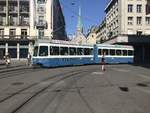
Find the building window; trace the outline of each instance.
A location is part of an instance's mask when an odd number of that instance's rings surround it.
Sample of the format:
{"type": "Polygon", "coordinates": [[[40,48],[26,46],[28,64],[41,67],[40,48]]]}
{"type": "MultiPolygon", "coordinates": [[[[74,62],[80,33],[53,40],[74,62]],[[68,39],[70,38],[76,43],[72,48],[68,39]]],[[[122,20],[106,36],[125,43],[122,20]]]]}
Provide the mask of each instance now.
{"type": "Polygon", "coordinates": [[[41,4],[45,3],[45,0],[37,0],[38,3],[41,4]]]}
{"type": "Polygon", "coordinates": [[[114,30],[116,27],[116,22],[114,22],[114,30]]]}
{"type": "Polygon", "coordinates": [[[16,14],[15,16],[9,16],[9,25],[13,26],[17,25],[17,20],[18,22],[16,14]]]}
{"type": "Polygon", "coordinates": [[[38,33],[39,39],[42,39],[44,36],[44,29],[39,29],[38,33]]]}
{"type": "Polygon", "coordinates": [[[129,13],[133,12],[133,5],[132,4],[128,4],[128,11],[129,13]]]}
{"type": "Polygon", "coordinates": [[[4,29],[0,29],[0,37],[3,36],[4,36],[4,29]]]}
{"type": "Polygon", "coordinates": [[[10,28],[9,33],[10,38],[14,38],[16,34],[16,29],[11,29],[10,28]]]}
{"type": "Polygon", "coordinates": [[[118,25],[118,20],[116,20],[116,24],[118,25]]]}
{"type": "Polygon", "coordinates": [[[21,37],[22,39],[27,38],[27,29],[21,29],[21,37]]]}
{"type": "Polygon", "coordinates": [[[133,17],[128,17],[128,25],[133,25],[133,17]]]}
{"type": "Polygon", "coordinates": [[[141,36],[142,35],[142,31],[137,31],[137,36],[141,36]]]}
{"type": "Polygon", "coordinates": [[[45,13],[45,7],[43,6],[39,6],[38,11],[40,13],[45,13]]]}
{"type": "Polygon", "coordinates": [[[137,13],[141,13],[142,11],[142,5],[138,4],[137,7],[137,13]]]}
{"type": "Polygon", "coordinates": [[[150,17],[146,17],[146,25],[150,25],[150,17]]]}
{"type": "Polygon", "coordinates": [[[137,25],[142,25],[142,17],[137,17],[137,25]]]}
{"type": "Polygon", "coordinates": [[[43,23],[44,19],[44,16],[39,16],[39,23],[43,23]]]}

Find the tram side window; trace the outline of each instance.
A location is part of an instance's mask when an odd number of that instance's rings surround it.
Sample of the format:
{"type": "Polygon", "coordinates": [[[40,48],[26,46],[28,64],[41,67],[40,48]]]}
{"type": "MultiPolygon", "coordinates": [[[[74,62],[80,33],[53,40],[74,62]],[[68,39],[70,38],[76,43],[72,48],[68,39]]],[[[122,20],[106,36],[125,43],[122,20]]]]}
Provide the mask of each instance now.
{"type": "Polygon", "coordinates": [[[84,48],[84,55],[90,55],[91,50],[88,48],[84,48]]]}
{"type": "Polygon", "coordinates": [[[83,48],[77,48],[77,55],[83,55],[83,48]]]}
{"type": "Polygon", "coordinates": [[[102,52],[101,49],[98,49],[98,55],[101,55],[102,52]]]}
{"type": "Polygon", "coordinates": [[[114,55],[113,56],[115,55],[115,50],[114,49],[110,49],[110,55],[114,55]]]}
{"type": "Polygon", "coordinates": [[[40,46],[39,55],[40,56],[48,56],[48,46],[40,46]]]}
{"type": "Polygon", "coordinates": [[[93,55],[93,49],[91,47],[90,51],[90,55],[93,55]]]}
{"type": "Polygon", "coordinates": [[[133,51],[132,50],[128,50],[128,56],[133,56],[133,51]]]}
{"type": "Polygon", "coordinates": [[[38,46],[37,46],[35,47],[34,48],[34,52],[33,56],[37,56],[38,52],[38,46]]]}
{"type": "Polygon", "coordinates": [[[68,55],[68,47],[61,47],[60,50],[60,54],[63,55],[68,55]]]}
{"type": "Polygon", "coordinates": [[[122,50],[123,54],[123,56],[127,56],[127,50],[122,50]]]}
{"type": "Polygon", "coordinates": [[[109,55],[109,50],[107,49],[103,49],[102,51],[102,55],[104,52],[105,55],[109,55]]]}
{"type": "Polygon", "coordinates": [[[51,46],[50,49],[50,55],[59,55],[59,47],[57,47],[51,46]]]}
{"type": "Polygon", "coordinates": [[[121,50],[116,50],[116,54],[117,56],[121,56],[122,55],[121,50]]]}
{"type": "Polygon", "coordinates": [[[76,48],[69,48],[69,51],[70,55],[76,55],[76,48]]]}

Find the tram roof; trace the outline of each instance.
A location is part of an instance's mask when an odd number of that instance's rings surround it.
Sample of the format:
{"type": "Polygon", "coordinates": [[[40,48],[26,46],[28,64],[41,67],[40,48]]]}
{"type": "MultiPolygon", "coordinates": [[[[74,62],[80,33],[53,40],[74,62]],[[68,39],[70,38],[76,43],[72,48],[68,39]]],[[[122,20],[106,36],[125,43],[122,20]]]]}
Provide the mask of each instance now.
{"type": "Polygon", "coordinates": [[[93,47],[93,45],[85,44],[80,45],[82,44],[62,44],[56,43],[42,42],[38,42],[34,44],[37,45],[44,45],[51,46],[49,45],[54,46],[68,46],[71,47],[69,46],[76,47],[93,47]]]}
{"type": "Polygon", "coordinates": [[[116,45],[104,44],[97,44],[98,47],[103,47],[116,48],[126,48],[133,49],[133,46],[125,45],[116,45]]]}

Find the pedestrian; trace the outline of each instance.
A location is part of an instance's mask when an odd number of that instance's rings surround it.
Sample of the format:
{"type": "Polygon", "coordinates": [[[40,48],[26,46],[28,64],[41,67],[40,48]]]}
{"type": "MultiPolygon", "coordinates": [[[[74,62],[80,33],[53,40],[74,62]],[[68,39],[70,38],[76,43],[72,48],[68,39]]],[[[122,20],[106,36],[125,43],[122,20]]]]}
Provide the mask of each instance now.
{"type": "Polygon", "coordinates": [[[32,65],[31,64],[31,54],[29,52],[27,58],[28,62],[28,66],[32,65]]]}
{"type": "Polygon", "coordinates": [[[11,63],[11,58],[9,54],[9,52],[5,57],[5,61],[6,67],[10,67],[9,66],[11,63]]]}
{"type": "Polygon", "coordinates": [[[105,53],[102,54],[101,62],[102,68],[101,66],[102,71],[105,71],[105,53]]]}

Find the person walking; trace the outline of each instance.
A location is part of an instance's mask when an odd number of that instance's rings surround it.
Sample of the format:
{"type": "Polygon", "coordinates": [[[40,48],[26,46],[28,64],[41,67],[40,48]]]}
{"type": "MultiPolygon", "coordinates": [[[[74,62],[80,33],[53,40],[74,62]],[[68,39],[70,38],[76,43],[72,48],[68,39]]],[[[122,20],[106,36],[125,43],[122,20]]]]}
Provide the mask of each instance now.
{"type": "Polygon", "coordinates": [[[28,66],[31,66],[31,54],[29,52],[27,58],[28,62],[28,66]]]}
{"type": "Polygon", "coordinates": [[[11,63],[11,58],[9,54],[9,52],[5,57],[5,61],[6,67],[10,67],[9,66],[11,63]]]}
{"type": "Polygon", "coordinates": [[[105,53],[102,54],[101,62],[102,68],[101,66],[102,71],[105,71],[105,53]]]}

